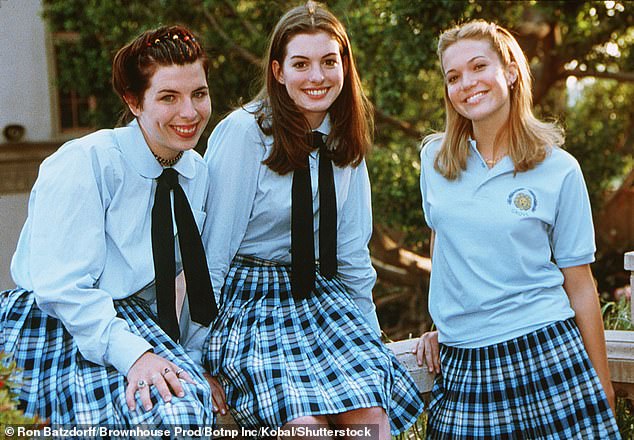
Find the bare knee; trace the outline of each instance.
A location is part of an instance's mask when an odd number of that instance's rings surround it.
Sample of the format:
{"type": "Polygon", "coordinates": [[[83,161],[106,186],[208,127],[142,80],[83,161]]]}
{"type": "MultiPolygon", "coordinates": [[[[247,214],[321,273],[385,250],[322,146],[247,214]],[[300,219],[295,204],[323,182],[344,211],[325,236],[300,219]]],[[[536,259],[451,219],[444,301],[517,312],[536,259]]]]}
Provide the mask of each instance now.
{"type": "Polygon", "coordinates": [[[347,437],[348,439],[365,438],[391,439],[389,420],[385,411],[382,407],[371,407],[369,408],[363,408],[349,411],[331,416],[331,421],[338,427],[342,428],[346,425],[351,428],[354,428],[347,437]]]}
{"type": "Polygon", "coordinates": [[[279,436],[280,438],[285,440],[300,439],[321,439],[325,440],[332,438],[328,436],[315,435],[315,433],[319,433],[319,428],[329,428],[329,423],[326,416],[304,416],[291,420],[282,427],[281,431],[285,431],[292,435],[279,436]]]}
{"type": "Polygon", "coordinates": [[[305,416],[294,419],[286,423],[282,428],[289,427],[295,425],[316,425],[321,426],[323,425],[328,426],[328,420],[326,416],[317,416],[305,416]]]}
{"type": "Polygon", "coordinates": [[[369,408],[361,408],[334,415],[331,417],[335,424],[367,424],[372,423],[376,424],[383,420],[387,420],[387,416],[385,410],[381,407],[371,407],[369,408]]]}

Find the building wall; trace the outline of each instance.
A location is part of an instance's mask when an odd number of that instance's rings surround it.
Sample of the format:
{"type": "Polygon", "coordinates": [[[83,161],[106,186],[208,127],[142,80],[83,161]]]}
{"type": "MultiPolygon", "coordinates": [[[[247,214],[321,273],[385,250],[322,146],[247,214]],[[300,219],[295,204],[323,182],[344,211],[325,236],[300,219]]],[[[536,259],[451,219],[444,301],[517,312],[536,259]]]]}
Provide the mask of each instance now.
{"type": "Polygon", "coordinates": [[[50,140],[54,135],[51,113],[51,89],[47,51],[47,35],[41,15],[41,0],[0,0],[0,147],[5,140],[1,133],[7,124],[20,124],[26,128],[24,140],[28,142],[50,140]]]}
{"type": "Polygon", "coordinates": [[[15,249],[19,234],[27,215],[27,204],[32,176],[43,155],[40,151],[35,155],[27,143],[36,142],[49,142],[55,135],[52,113],[52,83],[49,66],[48,48],[52,46],[48,38],[44,21],[41,16],[42,0],[0,0],[0,179],[2,183],[0,191],[0,290],[14,287],[14,283],[10,276],[10,261],[15,249]],[[25,135],[20,144],[7,144],[2,132],[7,124],[19,124],[25,127],[25,135]],[[31,178],[28,185],[16,185],[27,177],[31,178]],[[14,170],[22,170],[15,176],[14,170]]]}
{"type": "Polygon", "coordinates": [[[10,262],[17,244],[18,237],[27,215],[27,211],[28,193],[18,193],[16,194],[0,194],[0,277],[0,290],[13,288],[15,285],[10,276],[10,262]]]}

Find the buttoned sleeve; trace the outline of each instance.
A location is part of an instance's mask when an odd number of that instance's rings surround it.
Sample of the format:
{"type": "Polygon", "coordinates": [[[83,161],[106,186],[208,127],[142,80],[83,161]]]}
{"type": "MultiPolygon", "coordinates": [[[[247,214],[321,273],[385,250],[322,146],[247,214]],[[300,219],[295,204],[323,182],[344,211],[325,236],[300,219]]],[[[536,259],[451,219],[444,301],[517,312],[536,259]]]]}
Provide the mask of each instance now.
{"type": "Polygon", "coordinates": [[[591,208],[588,193],[581,169],[576,161],[570,157],[572,162],[570,170],[564,178],[559,193],[555,219],[551,231],[551,243],[555,260],[558,266],[562,268],[588,264],[594,261],[595,245],[591,208]]]}
{"type": "Polygon", "coordinates": [[[221,291],[231,262],[238,250],[246,232],[257,188],[257,182],[265,150],[259,129],[253,115],[240,108],[217,125],[209,139],[204,157],[207,163],[210,180],[210,192],[208,196],[206,209],[207,215],[202,237],[205,245],[212,284],[219,304],[222,303],[221,291]]]}
{"type": "Polygon", "coordinates": [[[43,163],[30,200],[28,220],[29,224],[28,264],[31,284],[38,306],[46,313],[60,320],[74,339],[84,358],[101,365],[113,365],[120,373],[125,374],[137,358],[152,347],[144,339],[131,333],[126,322],[116,316],[112,296],[98,287],[98,280],[105,264],[106,250],[105,225],[106,199],[99,161],[88,149],[76,147],[71,143],[43,163]]]}
{"type": "Polygon", "coordinates": [[[380,328],[372,295],[372,290],[376,281],[376,273],[371,263],[368,245],[372,232],[372,216],[369,174],[364,160],[360,165],[352,170],[349,193],[340,213],[341,217],[338,233],[338,274],[350,295],[359,308],[367,322],[378,336],[380,333],[380,328]]]}

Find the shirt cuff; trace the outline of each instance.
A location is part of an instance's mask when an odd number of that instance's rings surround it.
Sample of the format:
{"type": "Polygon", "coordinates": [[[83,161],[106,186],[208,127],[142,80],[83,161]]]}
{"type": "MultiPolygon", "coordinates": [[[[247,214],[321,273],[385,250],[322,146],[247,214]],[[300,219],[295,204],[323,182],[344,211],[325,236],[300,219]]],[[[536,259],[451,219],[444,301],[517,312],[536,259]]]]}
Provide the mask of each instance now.
{"type": "Polygon", "coordinates": [[[125,330],[122,329],[111,335],[105,355],[105,362],[113,367],[122,374],[127,376],[128,371],[134,363],[138,359],[146,352],[152,350],[153,346],[144,339],[125,330]]]}
{"type": "Polygon", "coordinates": [[[583,265],[593,263],[595,260],[594,256],[594,252],[578,257],[564,258],[556,258],[557,266],[560,268],[565,268],[583,265]]]}

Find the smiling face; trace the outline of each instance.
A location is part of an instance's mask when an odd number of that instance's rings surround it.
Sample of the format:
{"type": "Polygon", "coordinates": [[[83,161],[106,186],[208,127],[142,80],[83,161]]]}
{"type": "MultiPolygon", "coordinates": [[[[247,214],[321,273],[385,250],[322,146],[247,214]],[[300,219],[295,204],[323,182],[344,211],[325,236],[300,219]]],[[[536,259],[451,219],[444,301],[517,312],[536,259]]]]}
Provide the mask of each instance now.
{"type": "Polygon", "coordinates": [[[291,38],[286,47],[286,54],[281,65],[277,60],[273,60],[271,66],[276,80],[286,88],[287,93],[308,121],[312,128],[317,128],[321,123],[330,107],[340,94],[344,81],[344,68],[341,56],[341,49],[339,43],[325,31],[312,34],[298,34],[291,38]]]}
{"type": "Polygon", "coordinates": [[[447,48],[442,55],[442,65],[449,99],[454,109],[462,116],[472,121],[475,130],[481,125],[497,131],[508,119],[510,107],[509,87],[517,78],[517,66],[513,63],[505,67],[487,40],[462,39],[456,42],[447,48]]]}
{"type": "Polygon", "coordinates": [[[211,105],[206,77],[201,60],[197,62],[181,65],[158,66],[151,78],[149,87],[144,93],[142,103],[138,104],[132,99],[126,99],[132,113],[136,116],[146,141],[152,152],[161,157],[167,159],[175,157],[180,151],[188,150],[195,147],[203,131],[209,120],[211,112],[211,105]]]}

